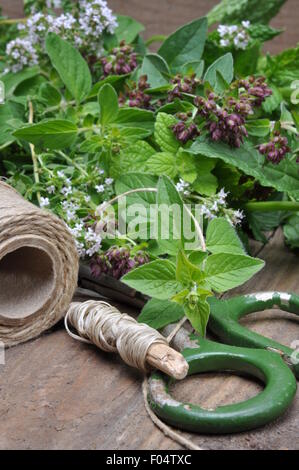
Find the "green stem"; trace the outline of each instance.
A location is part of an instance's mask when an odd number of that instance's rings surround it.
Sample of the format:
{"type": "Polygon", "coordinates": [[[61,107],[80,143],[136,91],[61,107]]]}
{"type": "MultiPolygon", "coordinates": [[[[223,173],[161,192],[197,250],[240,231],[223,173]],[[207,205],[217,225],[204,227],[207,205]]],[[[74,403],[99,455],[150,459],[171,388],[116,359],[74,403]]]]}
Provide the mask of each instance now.
{"type": "Polygon", "coordinates": [[[69,157],[61,151],[58,151],[58,154],[64,158],[67,162],[68,163],[72,166],[73,166],[79,170],[84,176],[88,176],[88,174],[82,167],[69,157]]]}
{"type": "MultiPolygon", "coordinates": [[[[35,148],[33,144],[30,143],[29,145],[32,159],[33,167],[34,178],[35,182],[38,185],[40,183],[39,174],[38,160],[35,152],[35,148]]],[[[31,101],[28,102],[29,112],[29,118],[28,120],[29,124],[32,124],[34,120],[34,110],[33,105],[31,101]]],[[[37,194],[37,199],[40,206],[41,200],[41,196],[40,191],[37,191],[36,196],[37,194]]]]}
{"type": "Polygon", "coordinates": [[[249,202],[244,205],[244,209],[249,212],[264,212],[285,211],[290,211],[295,212],[299,211],[299,202],[287,201],[267,201],[263,202],[249,202]]]}
{"type": "Polygon", "coordinates": [[[17,19],[4,19],[0,20],[0,25],[4,25],[8,24],[6,25],[21,23],[25,23],[27,20],[27,18],[19,18],[17,19]]]}
{"type": "Polygon", "coordinates": [[[148,46],[155,42],[164,42],[167,38],[167,36],[165,35],[153,35],[153,36],[149,38],[146,42],[146,46],[148,46]]]}

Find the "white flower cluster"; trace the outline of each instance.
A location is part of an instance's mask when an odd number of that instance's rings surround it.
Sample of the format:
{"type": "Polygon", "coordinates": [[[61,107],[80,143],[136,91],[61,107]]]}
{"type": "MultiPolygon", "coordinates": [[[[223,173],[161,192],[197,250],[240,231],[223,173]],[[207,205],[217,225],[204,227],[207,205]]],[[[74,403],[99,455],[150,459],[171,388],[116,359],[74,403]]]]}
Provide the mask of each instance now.
{"type": "Polygon", "coordinates": [[[223,188],[213,197],[205,198],[204,202],[201,207],[201,215],[205,217],[206,219],[211,220],[217,217],[224,217],[233,225],[237,225],[241,223],[244,217],[243,211],[239,210],[234,210],[227,207],[227,202],[226,200],[228,193],[227,194],[223,188]]]}
{"type": "MultiPolygon", "coordinates": [[[[112,34],[117,26],[116,18],[108,7],[106,0],[82,0],[77,3],[77,9],[72,13],[63,13],[58,16],[54,16],[54,14],[45,14],[41,12],[33,12],[26,22],[18,24],[18,28],[24,36],[11,41],[7,45],[6,51],[9,67],[7,71],[17,72],[21,70],[26,66],[30,66],[38,64],[39,60],[39,55],[44,53],[44,44],[45,38],[48,32],[54,32],[64,39],[68,40],[81,49],[84,54],[98,56],[102,53],[101,36],[105,30],[112,34]]],[[[52,5],[56,8],[61,3],[54,0],[52,5]]]]}
{"type": "Polygon", "coordinates": [[[8,43],[6,47],[6,52],[7,56],[11,58],[9,66],[5,71],[6,73],[10,71],[14,73],[18,72],[26,66],[31,67],[38,64],[38,56],[36,50],[32,45],[31,40],[27,38],[16,38],[8,43]]]}
{"type": "Polygon", "coordinates": [[[242,21],[241,26],[235,25],[219,25],[217,30],[221,38],[220,41],[220,46],[225,47],[233,46],[237,49],[246,49],[250,40],[250,36],[248,30],[250,26],[250,21],[242,21]]]}
{"type": "Polygon", "coordinates": [[[179,192],[185,196],[188,196],[190,193],[189,189],[188,189],[190,185],[181,178],[180,178],[178,183],[176,184],[176,188],[178,192],[179,192]]]}
{"type": "Polygon", "coordinates": [[[94,55],[98,56],[102,53],[102,48],[99,39],[105,30],[106,31],[112,34],[117,26],[117,21],[110,8],[109,9],[105,0],[81,0],[79,3],[80,14],[78,19],[80,35],[76,39],[77,44],[81,46],[93,49],[94,55]]]}

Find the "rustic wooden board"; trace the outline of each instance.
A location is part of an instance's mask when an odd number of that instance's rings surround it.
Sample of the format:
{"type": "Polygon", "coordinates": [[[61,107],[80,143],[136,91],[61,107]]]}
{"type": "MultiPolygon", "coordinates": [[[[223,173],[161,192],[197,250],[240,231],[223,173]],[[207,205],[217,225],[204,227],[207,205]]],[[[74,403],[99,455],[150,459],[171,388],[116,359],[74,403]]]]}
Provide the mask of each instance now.
{"type": "MultiPolygon", "coordinates": [[[[95,348],[75,341],[67,336],[61,323],[50,332],[35,340],[6,351],[6,365],[0,366],[0,449],[180,449],[178,445],[163,436],[147,416],[143,404],[141,390],[142,375],[124,364],[116,355],[103,353],[95,348]]],[[[202,447],[209,449],[298,449],[299,397],[298,392],[295,401],[285,416],[264,428],[246,433],[223,436],[209,436],[185,434],[202,447]]],[[[212,406],[239,401],[251,397],[261,390],[261,385],[246,378],[225,374],[205,374],[188,380],[175,386],[174,394],[177,398],[196,402],[204,406],[212,406]]],[[[298,257],[283,247],[281,234],[277,233],[268,245],[258,255],[267,261],[267,267],[238,292],[250,292],[262,290],[287,290],[299,293],[298,280],[298,257]]],[[[273,317],[269,320],[269,313],[259,314],[259,319],[252,320],[253,314],[246,321],[249,327],[289,344],[295,339],[299,339],[298,320],[274,310],[273,317]]]]}
{"type": "MultiPolygon", "coordinates": [[[[212,7],[218,3],[218,0],[125,0],[108,0],[108,5],[117,13],[133,16],[147,27],[145,37],[147,38],[155,34],[169,34],[184,23],[191,21],[195,18],[205,15],[212,7]]],[[[273,53],[276,53],[286,48],[295,46],[299,39],[297,24],[298,22],[298,0],[288,0],[272,23],[274,27],[286,29],[283,34],[266,45],[265,49],[273,53]]],[[[18,17],[22,15],[23,7],[23,0],[1,0],[1,5],[4,13],[12,17],[18,17]]]]}

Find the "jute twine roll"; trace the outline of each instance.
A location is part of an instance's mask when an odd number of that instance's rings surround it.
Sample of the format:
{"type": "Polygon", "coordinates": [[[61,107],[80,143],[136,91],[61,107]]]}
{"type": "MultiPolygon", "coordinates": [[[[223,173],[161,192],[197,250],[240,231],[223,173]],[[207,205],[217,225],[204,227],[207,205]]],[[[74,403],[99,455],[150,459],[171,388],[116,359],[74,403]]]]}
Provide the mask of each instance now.
{"type": "Polygon", "coordinates": [[[60,320],[66,312],[72,299],[77,284],[78,268],[78,257],[74,241],[65,224],[55,216],[46,211],[41,209],[26,201],[11,187],[0,181],[0,339],[5,345],[10,346],[29,340],[37,336],[60,320]]]}

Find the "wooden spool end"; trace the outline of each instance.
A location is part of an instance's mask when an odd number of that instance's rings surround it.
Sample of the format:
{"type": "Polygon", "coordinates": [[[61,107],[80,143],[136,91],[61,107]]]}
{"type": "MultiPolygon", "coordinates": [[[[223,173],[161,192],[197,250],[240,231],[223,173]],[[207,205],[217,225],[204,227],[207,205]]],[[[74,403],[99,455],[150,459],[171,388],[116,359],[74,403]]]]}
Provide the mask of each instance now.
{"type": "Polygon", "coordinates": [[[184,379],[188,375],[189,366],[182,354],[167,345],[161,343],[151,345],[148,351],[146,359],[148,364],[153,367],[158,369],[170,376],[178,380],[184,379]]]}

